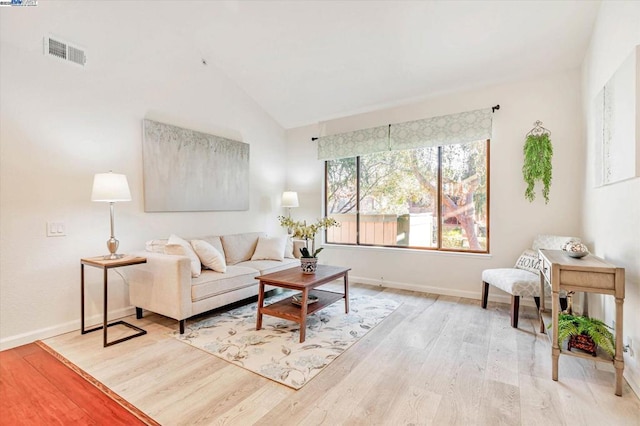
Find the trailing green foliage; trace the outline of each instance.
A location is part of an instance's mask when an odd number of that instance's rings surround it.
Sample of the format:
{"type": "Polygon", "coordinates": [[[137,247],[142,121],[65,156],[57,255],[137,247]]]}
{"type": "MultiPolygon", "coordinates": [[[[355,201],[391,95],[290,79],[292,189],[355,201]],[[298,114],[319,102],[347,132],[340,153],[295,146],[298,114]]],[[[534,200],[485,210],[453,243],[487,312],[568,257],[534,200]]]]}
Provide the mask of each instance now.
{"type": "Polygon", "coordinates": [[[545,203],[548,203],[550,186],[552,178],[552,164],[553,148],[547,132],[540,135],[528,135],[524,147],[524,162],[522,170],[524,179],[527,184],[525,194],[525,198],[531,202],[535,200],[535,195],[534,188],[537,180],[543,183],[542,194],[545,199],[545,203]]]}
{"type": "Polygon", "coordinates": [[[563,342],[571,336],[583,334],[588,336],[593,340],[596,345],[613,357],[615,353],[615,347],[614,338],[611,332],[609,331],[610,327],[600,320],[583,316],[576,316],[568,314],[560,314],[558,320],[558,345],[561,346],[563,342]]]}

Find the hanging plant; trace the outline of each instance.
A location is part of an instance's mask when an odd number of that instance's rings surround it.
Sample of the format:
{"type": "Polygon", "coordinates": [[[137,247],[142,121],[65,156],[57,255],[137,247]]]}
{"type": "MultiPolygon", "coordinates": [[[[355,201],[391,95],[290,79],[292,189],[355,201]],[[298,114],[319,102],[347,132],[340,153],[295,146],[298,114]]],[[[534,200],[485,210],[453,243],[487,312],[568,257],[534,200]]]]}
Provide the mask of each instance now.
{"type": "Polygon", "coordinates": [[[536,182],[539,181],[543,184],[542,194],[545,199],[545,203],[548,203],[550,186],[552,178],[552,162],[553,150],[548,131],[542,133],[536,130],[539,126],[537,123],[537,128],[533,130],[527,135],[524,147],[524,162],[522,170],[524,179],[527,184],[525,194],[525,198],[531,202],[535,200],[535,194],[534,190],[536,182]]]}

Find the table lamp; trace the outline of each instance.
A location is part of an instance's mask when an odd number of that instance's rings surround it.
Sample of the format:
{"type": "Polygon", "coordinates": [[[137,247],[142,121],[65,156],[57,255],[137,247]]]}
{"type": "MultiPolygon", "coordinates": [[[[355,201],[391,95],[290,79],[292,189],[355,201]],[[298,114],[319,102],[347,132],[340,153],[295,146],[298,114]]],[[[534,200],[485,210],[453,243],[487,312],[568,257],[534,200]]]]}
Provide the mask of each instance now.
{"type": "Polygon", "coordinates": [[[294,208],[299,206],[298,197],[297,192],[289,191],[284,191],[282,197],[282,207],[288,208],[289,216],[290,218],[291,214],[291,208],[294,208]]]}
{"type": "Polygon", "coordinates": [[[104,256],[104,259],[118,259],[124,256],[116,253],[119,245],[118,241],[114,236],[114,202],[131,201],[131,196],[126,175],[109,172],[110,173],[99,173],[94,176],[93,186],[91,200],[95,202],[109,202],[110,206],[110,237],[106,244],[111,254],[104,256]]]}

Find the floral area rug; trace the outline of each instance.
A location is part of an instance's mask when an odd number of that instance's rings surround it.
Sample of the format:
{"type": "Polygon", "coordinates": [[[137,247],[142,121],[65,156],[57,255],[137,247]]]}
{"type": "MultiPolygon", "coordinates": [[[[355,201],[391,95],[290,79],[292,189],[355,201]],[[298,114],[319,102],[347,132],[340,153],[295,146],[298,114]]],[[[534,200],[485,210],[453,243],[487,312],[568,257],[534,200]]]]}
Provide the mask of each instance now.
{"type": "MultiPolygon", "coordinates": [[[[299,344],[299,324],[267,315],[263,315],[263,328],[256,331],[256,320],[257,302],[205,318],[199,318],[187,321],[185,332],[182,336],[177,332],[172,333],[173,337],[246,369],[295,389],[299,389],[324,369],[335,359],[366,334],[399,306],[398,302],[366,296],[350,296],[350,313],[344,313],[344,298],[308,316],[305,342],[299,344]]],[[[266,305],[285,298],[290,298],[295,292],[287,291],[265,300],[266,305]]]]}

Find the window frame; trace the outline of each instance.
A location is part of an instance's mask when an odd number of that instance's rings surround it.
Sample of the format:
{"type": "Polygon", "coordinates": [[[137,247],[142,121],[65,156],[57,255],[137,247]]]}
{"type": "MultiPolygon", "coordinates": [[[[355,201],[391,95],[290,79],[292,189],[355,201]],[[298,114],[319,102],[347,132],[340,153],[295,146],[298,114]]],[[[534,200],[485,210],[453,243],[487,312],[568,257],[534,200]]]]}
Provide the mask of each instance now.
{"type": "MultiPolygon", "coordinates": [[[[418,250],[438,252],[446,252],[468,254],[490,254],[490,176],[490,139],[486,139],[486,156],[485,160],[486,170],[486,250],[463,250],[452,248],[446,248],[442,247],[442,234],[443,230],[442,221],[442,151],[443,145],[438,145],[437,190],[436,188],[437,208],[437,219],[438,227],[436,247],[405,246],[362,243],[360,241],[360,180],[361,174],[360,155],[355,157],[356,169],[356,243],[330,242],[327,241],[327,229],[324,230],[324,243],[328,245],[333,245],[338,246],[343,245],[356,247],[360,246],[365,247],[379,247],[418,250]]],[[[324,216],[329,217],[327,200],[328,192],[327,190],[329,182],[328,170],[330,159],[324,161],[324,172],[325,176],[324,183],[324,216]]]]}

